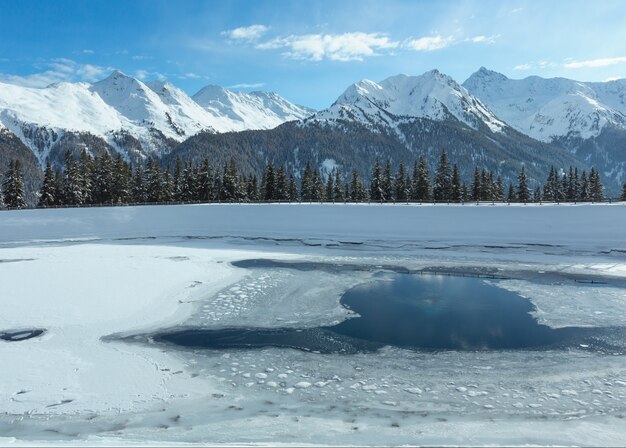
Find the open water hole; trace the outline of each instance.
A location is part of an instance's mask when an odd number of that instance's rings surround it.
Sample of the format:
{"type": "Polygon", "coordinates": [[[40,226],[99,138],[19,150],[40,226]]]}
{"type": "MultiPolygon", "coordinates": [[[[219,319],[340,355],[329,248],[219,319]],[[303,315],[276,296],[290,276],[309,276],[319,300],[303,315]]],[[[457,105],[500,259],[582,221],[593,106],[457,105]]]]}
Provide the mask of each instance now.
{"type": "MultiPolygon", "coordinates": [[[[498,287],[497,280],[489,283],[479,278],[429,274],[423,275],[396,272],[350,289],[343,294],[340,304],[360,315],[335,325],[311,328],[264,328],[234,327],[218,329],[186,329],[163,332],[154,336],[155,340],[187,347],[217,349],[279,347],[326,353],[352,353],[373,351],[388,345],[423,351],[452,350],[491,350],[588,348],[616,352],[622,348],[610,346],[603,338],[606,334],[625,333],[623,328],[606,329],[571,327],[554,329],[538,323],[531,314],[535,306],[528,300],[515,293],[498,287]]],[[[293,268],[307,270],[310,266],[304,267],[297,265],[293,268]]],[[[250,267],[267,266],[253,263],[250,267]]]]}

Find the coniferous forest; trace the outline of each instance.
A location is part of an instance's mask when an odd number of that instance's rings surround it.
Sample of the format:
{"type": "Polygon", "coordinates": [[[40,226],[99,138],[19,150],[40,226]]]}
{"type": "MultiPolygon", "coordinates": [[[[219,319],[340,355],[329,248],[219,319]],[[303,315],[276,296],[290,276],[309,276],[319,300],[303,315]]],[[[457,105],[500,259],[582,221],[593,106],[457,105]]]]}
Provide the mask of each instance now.
{"type": "MultiPolygon", "coordinates": [[[[172,166],[164,166],[150,159],[143,165],[132,166],[119,155],[113,158],[106,152],[100,156],[92,157],[84,151],[77,159],[67,152],[63,169],[55,170],[47,163],[38,197],[38,207],[179,203],[242,202],[373,202],[388,203],[425,202],[440,203],[493,202],[600,202],[604,200],[603,188],[599,172],[594,167],[588,172],[571,167],[567,169],[552,167],[543,186],[532,186],[522,166],[515,182],[504,183],[501,177],[491,171],[475,166],[472,179],[461,179],[457,164],[450,161],[445,150],[442,150],[435,172],[431,173],[422,156],[410,168],[401,163],[395,169],[388,159],[384,164],[376,161],[370,172],[365,175],[356,171],[345,173],[336,168],[324,176],[308,162],[302,174],[287,173],[284,166],[274,166],[271,161],[266,164],[261,179],[253,174],[241,174],[233,160],[223,166],[213,166],[207,158],[196,164],[176,159],[172,166]]],[[[23,177],[19,160],[9,162],[1,187],[0,208],[26,208],[23,177]]],[[[626,182],[620,199],[626,201],[626,182]]]]}

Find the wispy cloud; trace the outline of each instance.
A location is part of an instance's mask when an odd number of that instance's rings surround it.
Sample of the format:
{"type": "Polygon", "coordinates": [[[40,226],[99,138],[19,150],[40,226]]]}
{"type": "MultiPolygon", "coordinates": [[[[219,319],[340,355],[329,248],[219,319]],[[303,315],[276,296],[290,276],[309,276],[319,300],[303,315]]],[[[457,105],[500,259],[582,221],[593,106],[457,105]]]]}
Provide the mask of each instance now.
{"type": "Polygon", "coordinates": [[[520,64],[513,67],[513,70],[522,71],[524,71],[532,69],[534,67],[530,64],[520,64]]]}
{"type": "Polygon", "coordinates": [[[481,43],[492,44],[496,42],[496,40],[500,37],[499,33],[498,35],[493,35],[489,36],[483,35],[479,35],[467,38],[465,41],[475,43],[481,43]]]}
{"type": "Polygon", "coordinates": [[[16,75],[0,74],[0,80],[6,82],[23,86],[36,88],[45,87],[51,84],[59,82],[68,82],[83,81],[92,82],[100,79],[114,68],[110,67],[103,67],[91,64],[82,64],[66,58],[57,58],[37,66],[38,72],[26,75],[16,75]]]}
{"type": "Polygon", "coordinates": [[[259,24],[249,26],[245,27],[241,27],[221,32],[222,35],[234,40],[238,40],[253,41],[260,39],[269,29],[267,26],[259,24]]]}
{"type": "Polygon", "coordinates": [[[454,36],[447,36],[435,35],[433,36],[428,36],[416,39],[407,40],[404,44],[405,47],[416,51],[431,51],[443,49],[452,45],[455,41],[454,36]]]}
{"type": "Polygon", "coordinates": [[[142,81],[145,81],[151,79],[156,79],[160,81],[164,81],[167,79],[167,75],[164,74],[159,72],[154,72],[143,70],[138,70],[134,72],[134,77],[142,81]]]}
{"type": "Polygon", "coordinates": [[[289,58],[301,60],[320,61],[326,59],[336,61],[361,61],[366,57],[377,56],[381,51],[394,49],[399,46],[399,42],[391,40],[385,33],[375,33],[352,32],[340,34],[318,34],[296,35],[281,37],[256,45],[256,48],[261,50],[284,49],[283,55],[289,58]]]}
{"type": "Polygon", "coordinates": [[[563,66],[566,68],[587,68],[604,67],[626,62],[626,56],[622,56],[624,57],[604,58],[593,59],[587,60],[566,62],[563,66]]]}
{"type": "Polygon", "coordinates": [[[258,83],[242,83],[229,86],[229,88],[236,89],[252,89],[264,87],[265,83],[260,82],[258,83]]]}
{"type": "Polygon", "coordinates": [[[84,54],[88,54],[90,55],[95,54],[95,51],[91,49],[84,49],[80,52],[84,54]]]}

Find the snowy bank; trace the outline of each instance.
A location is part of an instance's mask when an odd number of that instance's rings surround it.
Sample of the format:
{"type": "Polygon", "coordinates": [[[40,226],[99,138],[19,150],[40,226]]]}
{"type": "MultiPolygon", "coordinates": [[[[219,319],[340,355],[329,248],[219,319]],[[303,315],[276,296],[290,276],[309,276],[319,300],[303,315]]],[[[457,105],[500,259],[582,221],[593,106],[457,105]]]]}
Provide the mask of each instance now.
{"type": "Polygon", "coordinates": [[[601,250],[626,250],[626,203],[615,204],[555,205],[408,205],[324,204],[227,204],[116,207],[98,208],[7,211],[0,213],[0,243],[13,243],[51,240],[130,238],[176,236],[217,237],[225,236],[335,240],[347,242],[360,242],[381,240],[470,245],[490,245],[533,244],[562,245],[572,249],[601,250]]]}

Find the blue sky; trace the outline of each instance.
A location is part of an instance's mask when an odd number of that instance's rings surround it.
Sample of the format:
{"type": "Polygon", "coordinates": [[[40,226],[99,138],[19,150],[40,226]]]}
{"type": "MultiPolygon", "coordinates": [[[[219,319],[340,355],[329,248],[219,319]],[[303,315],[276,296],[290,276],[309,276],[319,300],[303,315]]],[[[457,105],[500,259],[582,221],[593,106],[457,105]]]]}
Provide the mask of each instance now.
{"type": "Polygon", "coordinates": [[[141,79],[167,79],[192,94],[206,84],[216,84],[241,90],[273,90],[292,101],[315,108],[327,107],[353,82],[366,78],[378,81],[398,73],[418,75],[435,67],[461,82],[482,65],[514,78],[536,75],[544,77],[562,76],[585,81],[600,81],[626,77],[626,2],[621,0],[585,1],[522,1],[332,0],[213,1],[102,0],[0,0],[0,81],[38,87],[59,81],[92,81],[104,78],[114,67],[141,79]]]}

